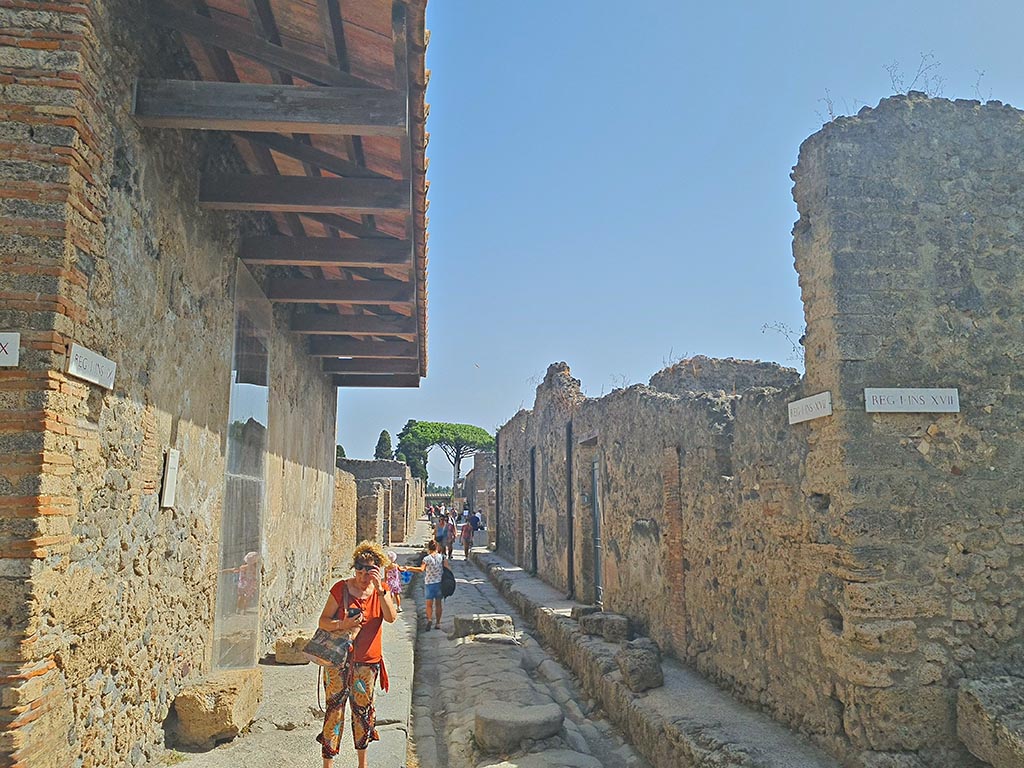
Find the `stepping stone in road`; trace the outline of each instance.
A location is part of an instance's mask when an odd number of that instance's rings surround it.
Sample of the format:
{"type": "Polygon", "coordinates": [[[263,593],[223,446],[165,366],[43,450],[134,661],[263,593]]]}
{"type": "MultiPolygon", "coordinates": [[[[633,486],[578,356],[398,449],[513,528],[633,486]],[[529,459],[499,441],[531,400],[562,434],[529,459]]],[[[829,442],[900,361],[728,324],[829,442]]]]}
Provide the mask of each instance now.
{"type": "Polygon", "coordinates": [[[454,638],[465,637],[470,635],[495,634],[514,635],[514,627],[512,619],[508,614],[495,614],[472,614],[456,615],[453,620],[454,638]]]}
{"type": "Polygon", "coordinates": [[[516,750],[524,739],[539,741],[558,734],[562,729],[564,715],[560,707],[555,703],[529,706],[521,706],[505,702],[490,702],[476,707],[474,734],[476,742],[481,751],[489,753],[507,753],[516,750]]]}
{"type": "Polygon", "coordinates": [[[514,762],[505,761],[481,765],[480,768],[603,768],[602,763],[592,756],[565,749],[557,749],[529,754],[521,758],[516,758],[514,762]]]}

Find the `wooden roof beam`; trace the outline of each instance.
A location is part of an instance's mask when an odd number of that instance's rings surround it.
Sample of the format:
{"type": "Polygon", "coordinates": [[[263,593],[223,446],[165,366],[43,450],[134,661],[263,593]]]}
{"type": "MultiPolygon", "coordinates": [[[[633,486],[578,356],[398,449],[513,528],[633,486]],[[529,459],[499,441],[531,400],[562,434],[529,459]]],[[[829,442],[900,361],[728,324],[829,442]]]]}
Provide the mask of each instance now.
{"type": "Polygon", "coordinates": [[[401,388],[415,388],[420,386],[420,378],[419,374],[373,375],[343,374],[333,376],[334,385],[338,387],[378,387],[401,388]]]}
{"type": "Polygon", "coordinates": [[[140,124],[145,127],[348,135],[405,136],[407,129],[405,94],[390,90],[221,82],[170,80],[140,80],[136,82],[133,112],[140,124]]]}
{"type": "Polygon", "coordinates": [[[271,302],[290,303],[310,303],[355,305],[404,304],[413,302],[414,287],[411,283],[391,280],[321,280],[301,278],[280,278],[267,280],[265,288],[267,297],[271,302]]]}
{"type": "Polygon", "coordinates": [[[398,358],[388,359],[358,358],[346,359],[324,358],[322,362],[322,371],[330,373],[369,374],[418,373],[419,364],[416,358],[398,358]]]}
{"type": "Polygon", "coordinates": [[[235,27],[199,14],[185,12],[161,0],[152,0],[150,6],[153,19],[162,26],[174,29],[207,44],[233,52],[254,60],[262,64],[288,72],[316,85],[336,86],[376,89],[373,84],[344,72],[328,64],[317,61],[263,39],[240,31],[235,27]]]}
{"type": "Polygon", "coordinates": [[[378,173],[354,162],[341,158],[312,146],[278,134],[266,133],[247,133],[239,135],[251,142],[262,145],[279,153],[343,177],[354,178],[389,178],[385,175],[378,173]]]}
{"type": "Polygon", "coordinates": [[[418,346],[415,342],[399,341],[373,341],[343,338],[313,337],[310,341],[310,354],[315,357],[383,358],[416,358],[418,354],[418,346]]]}
{"type": "Polygon", "coordinates": [[[332,312],[298,313],[292,317],[291,328],[293,332],[311,335],[338,335],[394,337],[410,340],[414,340],[417,330],[415,318],[400,316],[390,317],[365,314],[357,315],[343,315],[332,312]]]}
{"type": "Polygon", "coordinates": [[[247,264],[286,266],[353,268],[359,267],[412,266],[410,245],[409,241],[381,238],[366,240],[352,238],[306,237],[294,237],[271,235],[246,237],[242,241],[238,258],[247,264]]]}
{"type": "Polygon", "coordinates": [[[405,182],[386,179],[345,179],[325,177],[225,174],[203,176],[200,183],[199,202],[202,207],[217,210],[279,211],[327,213],[343,211],[353,213],[408,211],[411,205],[410,190],[405,182]]]}

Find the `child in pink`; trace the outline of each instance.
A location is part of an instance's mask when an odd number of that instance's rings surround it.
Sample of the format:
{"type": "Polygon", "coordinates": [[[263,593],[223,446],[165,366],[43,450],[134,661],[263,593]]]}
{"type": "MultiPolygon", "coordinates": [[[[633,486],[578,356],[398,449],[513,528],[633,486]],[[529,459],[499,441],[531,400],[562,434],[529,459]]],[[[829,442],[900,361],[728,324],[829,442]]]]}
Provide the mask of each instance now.
{"type": "Polygon", "coordinates": [[[402,585],[400,569],[397,563],[397,554],[393,551],[388,551],[387,555],[389,562],[386,567],[385,578],[388,589],[391,593],[395,602],[397,611],[401,612],[401,595],[402,585]]]}

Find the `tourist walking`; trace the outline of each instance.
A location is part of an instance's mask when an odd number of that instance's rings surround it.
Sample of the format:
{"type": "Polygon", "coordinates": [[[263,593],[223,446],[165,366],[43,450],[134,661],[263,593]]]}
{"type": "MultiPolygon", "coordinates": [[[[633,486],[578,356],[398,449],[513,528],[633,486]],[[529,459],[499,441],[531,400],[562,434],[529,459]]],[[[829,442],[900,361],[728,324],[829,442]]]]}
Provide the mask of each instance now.
{"type": "Polygon", "coordinates": [[[461,527],[460,533],[460,537],[464,552],[464,556],[467,561],[469,560],[470,550],[473,544],[474,530],[473,523],[467,518],[461,527]]]}
{"type": "Polygon", "coordinates": [[[428,543],[428,554],[424,557],[420,566],[403,566],[402,570],[413,572],[423,572],[425,586],[427,630],[440,627],[442,615],[442,603],[443,599],[441,591],[442,574],[444,569],[451,569],[448,560],[440,550],[438,543],[433,540],[428,543]]]}
{"type": "Polygon", "coordinates": [[[346,700],[351,708],[352,732],[359,768],[367,767],[366,749],[369,743],[379,739],[375,726],[374,690],[379,678],[383,690],[388,690],[388,679],[382,653],[382,622],[394,623],[397,613],[391,595],[385,584],[385,565],[388,560],[380,545],[364,540],[353,551],[353,576],[338,582],[332,588],[318,623],[319,628],[329,632],[350,632],[357,629],[347,661],[343,667],[323,666],[326,711],[322,732],[316,737],[321,746],[324,768],[332,768],[334,758],[339,752],[346,700]]]}

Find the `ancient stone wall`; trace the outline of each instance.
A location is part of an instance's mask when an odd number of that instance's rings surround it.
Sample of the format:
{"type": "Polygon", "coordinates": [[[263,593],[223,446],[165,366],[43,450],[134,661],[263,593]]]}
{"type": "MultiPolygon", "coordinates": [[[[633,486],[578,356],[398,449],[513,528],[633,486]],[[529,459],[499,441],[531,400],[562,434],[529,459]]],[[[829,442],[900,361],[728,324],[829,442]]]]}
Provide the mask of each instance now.
{"type": "MultiPolygon", "coordinates": [[[[186,57],[146,25],[143,4],[118,0],[113,3],[57,6],[13,2],[0,8],[0,144],[0,172],[6,192],[0,210],[0,329],[23,333],[20,367],[0,372],[0,454],[0,601],[5,619],[0,628],[0,754],[32,767],[139,765],[161,748],[163,723],[177,690],[209,669],[225,465],[238,224],[257,228],[261,222],[205,213],[194,202],[200,166],[233,167],[231,143],[213,134],[140,130],[129,114],[134,77],[182,77],[186,57]],[[61,374],[72,341],[112,358],[118,365],[113,392],[61,374]],[[169,446],[182,451],[175,508],[159,508],[163,453],[169,446]]],[[[263,561],[262,644],[265,648],[274,630],[321,600],[330,543],[307,535],[331,523],[335,389],[279,321],[270,338],[270,421],[263,561]]]]}
{"type": "Polygon", "coordinates": [[[803,144],[794,178],[800,218],[794,229],[794,251],[805,302],[808,391],[832,390],[836,415],[814,423],[805,489],[821,501],[819,541],[843,557],[829,572],[833,620],[822,628],[823,645],[840,662],[834,695],[842,705],[844,734],[857,749],[916,753],[931,765],[970,765],[956,740],[955,699],[960,680],[1024,671],[1024,518],[1024,481],[1021,474],[1024,383],[1015,360],[1024,352],[1019,301],[1024,292],[1024,266],[1018,234],[1024,221],[1024,177],[1019,150],[1024,134],[1021,112],[994,102],[949,101],[913,95],[884,100],[877,108],[831,124],[803,144]],[[865,414],[863,387],[958,387],[960,413],[865,414]]]}
{"type": "Polygon", "coordinates": [[[332,572],[340,569],[347,570],[351,565],[351,554],[358,540],[356,535],[357,525],[357,482],[352,474],[338,469],[335,474],[335,485],[331,531],[330,563],[332,572]]]}
{"type": "Polygon", "coordinates": [[[1024,290],[1024,264],[1017,239],[1024,223],[1023,121],[1020,112],[995,103],[953,102],[911,94],[830,124],[804,144],[794,178],[800,218],[794,229],[794,249],[807,319],[805,378],[796,382],[792,371],[739,361],[686,361],[651,378],[652,387],[633,386],[597,400],[583,399],[565,364],[551,366],[531,411],[518,412],[499,432],[499,552],[581,599],[595,598],[592,463],[597,461],[605,607],[629,615],[636,628],[743,699],[807,733],[850,765],[951,768],[977,764],[957,738],[956,697],[960,682],[1020,674],[1024,667],[1024,572],[1021,465],[1024,383],[1013,360],[1024,353],[1019,306],[1024,290]],[[863,389],[873,387],[958,387],[960,413],[866,413],[863,389]],[[789,426],[786,403],[822,391],[832,392],[834,415],[789,426]]]}
{"type": "Polygon", "coordinates": [[[389,460],[368,460],[343,458],[337,460],[336,464],[339,469],[350,473],[359,480],[375,480],[387,489],[383,517],[384,535],[376,535],[372,539],[385,543],[405,541],[407,533],[412,530],[412,524],[422,508],[422,491],[416,489],[409,467],[404,462],[389,460]]]}
{"type": "Polygon", "coordinates": [[[489,524],[494,520],[496,454],[492,451],[479,451],[473,455],[473,467],[464,478],[464,491],[466,499],[471,511],[478,512],[482,515],[484,520],[489,524]]]}
{"type": "Polygon", "coordinates": [[[385,484],[378,480],[370,479],[356,480],[357,493],[356,514],[356,536],[357,542],[367,540],[383,544],[383,534],[388,506],[389,491],[385,484]]]}
{"type": "Polygon", "coordinates": [[[684,394],[688,392],[715,392],[722,391],[728,394],[734,394],[757,387],[785,388],[799,380],[799,374],[795,369],[781,367],[774,363],[730,359],[715,359],[700,355],[681,360],[653,375],[648,385],[659,391],[676,394],[684,394]]]}

